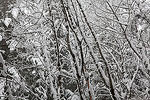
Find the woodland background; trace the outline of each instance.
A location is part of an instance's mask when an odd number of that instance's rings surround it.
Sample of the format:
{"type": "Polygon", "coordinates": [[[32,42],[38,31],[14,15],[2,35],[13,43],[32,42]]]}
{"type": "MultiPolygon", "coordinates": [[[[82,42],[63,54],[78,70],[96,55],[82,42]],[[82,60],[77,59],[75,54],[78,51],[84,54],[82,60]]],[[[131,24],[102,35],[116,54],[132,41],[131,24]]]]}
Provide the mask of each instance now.
{"type": "Polygon", "coordinates": [[[150,100],[150,22],[150,0],[0,0],[0,48],[1,52],[0,57],[0,100],[150,100]]]}

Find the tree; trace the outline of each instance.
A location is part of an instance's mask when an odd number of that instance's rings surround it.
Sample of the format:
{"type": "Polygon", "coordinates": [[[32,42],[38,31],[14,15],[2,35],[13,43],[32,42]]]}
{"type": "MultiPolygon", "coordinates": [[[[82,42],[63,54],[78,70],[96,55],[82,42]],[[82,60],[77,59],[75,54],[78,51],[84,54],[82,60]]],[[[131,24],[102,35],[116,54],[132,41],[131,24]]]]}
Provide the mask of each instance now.
{"type": "Polygon", "coordinates": [[[49,0],[17,0],[13,2],[6,0],[2,6],[3,8],[1,16],[1,33],[2,41],[0,41],[1,45],[0,50],[2,50],[1,57],[1,67],[2,65],[1,74],[2,88],[1,95],[3,100],[71,100],[127,100],[140,99],[149,100],[149,88],[150,52],[149,15],[148,1],[124,0],[49,0]],[[7,7],[4,7],[7,3],[7,7]]]}

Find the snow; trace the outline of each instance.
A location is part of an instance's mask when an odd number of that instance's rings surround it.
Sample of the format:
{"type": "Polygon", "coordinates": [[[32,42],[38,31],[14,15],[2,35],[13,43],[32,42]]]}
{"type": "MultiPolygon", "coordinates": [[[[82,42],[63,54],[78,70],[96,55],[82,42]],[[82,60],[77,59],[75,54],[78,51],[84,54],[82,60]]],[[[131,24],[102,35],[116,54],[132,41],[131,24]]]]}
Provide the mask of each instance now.
{"type": "Polygon", "coordinates": [[[7,27],[9,26],[12,20],[11,18],[5,18],[4,23],[7,27]]]}
{"type": "MultiPolygon", "coordinates": [[[[0,79],[0,95],[2,96],[4,91],[5,81],[5,79],[0,79]]],[[[4,97],[2,97],[1,100],[3,100],[4,97]]]]}
{"type": "Polygon", "coordinates": [[[13,17],[14,17],[16,20],[19,13],[19,9],[15,7],[14,7],[11,12],[13,17]]]}
{"type": "Polygon", "coordinates": [[[15,40],[11,40],[11,42],[8,47],[10,48],[10,51],[14,51],[16,46],[17,46],[18,42],[15,40]]]}
{"type": "Polygon", "coordinates": [[[0,41],[2,41],[2,37],[3,38],[1,34],[0,36],[0,41]]]}
{"type": "Polygon", "coordinates": [[[42,57],[38,58],[40,57],[32,57],[31,59],[35,65],[42,65],[43,64],[41,60],[44,59],[42,57]]]}
{"type": "Polygon", "coordinates": [[[77,95],[73,95],[71,99],[72,100],[79,100],[79,97],[77,95]]]}
{"type": "MultiPolygon", "coordinates": [[[[65,92],[66,100],[79,100],[80,98],[78,89],[81,89],[81,95],[83,96],[84,100],[88,100],[89,91],[92,97],[92,100],[100,100],[99,97],[101,94],[98,90],[106,91],[110,94],[106,94],[111,96],[110,88],[110,77],[112,77],[112,83],[115,95],[118,99],[123,99],[128,95],[128,91],[132,93],[133,92],[129,90],[136,88],[135,87],[136,77],[146,88],[146,90],[141,92],[141,94],[147,93],[149,97],[149,76],[143,75],[143,74],[147,73],[150,66],[149,58],[150,53],[147,48],[149,47],[149,35],[145,35],[145,34],[145,29],[149,29],[147,22],[144,22],[142,18],[135,23],[138,32],[135,32],[136,37],[129,35],[131,31],[130,30],[130,21],[132,21],[132,14],[134,17],[134,10],[138,10],[145,11],[149,8],[149,4],[145,5],[143,0],[136,0],[139,4],[139,8],[131,5],[134,9],[131,9],[131,19],[127,20],[121,15],[124,13],[129,15],[128,6],[124,0],[118,5],[118,0],[115,0],[116,4],[112,1],[111,5],[115,5],[111,8],[115,8],[116,5],[118,9],[114,9],[118,18],[118,21],[116,21],[115,15],[111,21],[105,17],[110,17],[114,14],[109,8],[101,7],[103,12],[101,16],[104,16],[104,18],[93,15],[93,9],[95,12],[99,11],[96,5],[97,0],[94,1],[93,4],[88,4],[88,12],[92,12],[87,18],[94,32],[92,37],[91,33],[85,22],[84,17],[81,13],[78,7],[75,7],[78,17],[74,17],[74,12],[70,6],[69,11],[72,14],[68,18],[74,22],[79,17],[81,32],[82,30],[83,34],[76,28],[74,30],[78,36],[79,40],[83,39],[82,44],[83,54],[85,62],[85,73],[81,73],[81,58],[78,44],[77,39],[72,31],[67,29],[68,22],[66,22],[65,17],[62,13],[62,8],[60,4],[59,0],[53,1],[50,8],[55,8],[58,12],[56,10],[52,10],[57,14],[52,17],[48,15],[49,11],[45,0],[17,0],[23,2],[18,5],[12,6],[11,11],[12,17],[10,18],[6,15],[7,17],[3,19],[3,21],[5,28],[9,28],[10,24],[14,26],[13,34],[18,33],[22,33],[17,36],[17,40],[14,36],[9,45],[10,51],[15,50],[15,46],[20,47],[16,44],[20,43],[24,45],[22,47],[28,48],[25,53],[19,52],[19,57],[23,57],[23,63],[18,59],[12,64],[6,61],[6,65],[11,66],[8,71],[12,76],[14,80],[10,80],[12,81],[17,80],[20,88],[20,86],[24,91],[33,86],[36,91],[36,96],[41,98],[43,98],[39,100],[46,100],[47,96],[51,96],[54,100],[58,100],[60,97],[61,89],[58,85],[58,74],[69,83],[63,83],[62,86],[65,92]],[[75,55],[75,63],[70,55],[64,53],[64,47],[67,52],[69,52],[66,42],[66,37],[65,36],[69,33],[71,49],[75,55]],[[97,43],[101,46],[103,55],[106,59],[110,68],[110,72],[108,73],[105,65],[101,58],[102,54],[97,52],[94,47],[98,45],[94,44],[97,43]],[[38,76],[38,79],[34,78],[32,86],[28,86],[28,74],[24,75],[24,72],[18,73],[23,70],[23,71],[30,71],[33,76],[38,76]],[[63,34],[64,34],[64,38],[58,38],[58,42],[60,43],[59,48],[56,48],[56,41],[53,33],[53,29],[63,34]],[[124,29],[127,25],[128,26],[126,30],[128,36],[124,36],[124,35],[118,23],[122,24],[124,29]],[[61,71],[58,67],[57,63],[58,59],[57,58],[58,56],[57,49],[59,49],[60,65],[61,71]],[[26,29],[24,33],[32,34],[27,36],[23,33],[21,29],[26,29]],[[142,39],[142,35],[144,35],[148,38],[148,40],[142,39]],[[81,77],[81,79],[77,78],[77,71],[81,77]],[[51,22],[49,19],[54,23],[54,27],[51,26],[51,22]],[[14,21],[20,22],[15,26],[14,21]],[[94,41],[93,36],[97,37],[94,41]],[[142,68],[139,72],[138,67],[142,68]],[[39,20],[40,14],[43,14],[39,20]],[[46,25],[42,24],[46,22],[48,23],[46,25]],[[24,70],[24,66],[28,70],[24,70]],[[74,67],[78,66],[78,70],[74,67]],[[20,68],[18,72],[16,68],[20,68]],[[120,23],[121,20],[125,23],[120,23]],[[34,24],[37,19],[38,22],[34,24]],[[35,2],[41,2],[38,4],[35,2]],[[93,16],[90,19],[89,16],[93,16]],[[140,71],[143,71],[142,75],[140,71]],[[41,85],[35,85],[36,83],[41,85]],[[49,92],[50,90],[50,94],[46,94],[49,92]],[[24,63],[25,59],[27,62],[24,63]],[[123,8],[123,10],[119,10],[123,8]],[[117,68],[119,68],[119,72],[117,68]],[[79,84],[76,82],[80,82],[79,84]],[[107,88],[107,90],[103,88],[107,88]],[[27,63],[32,62],[34,63],[27,63]]],[[[4,90],[3,86],[6,82],[1,79],[0,86],[0,96],[4,90]]],[[[2,33],[0,36],[0,41],[4,38],[2,33]]],[[[1,75],[7,76],[5,72],[5,75],[3,70],[1,75]]],[[[91,0],[82,0],[90,3],[91,0]]],[[[101,2],[97,4],[103,6],[104,2],[100,4],[101,2]]],[[[68,0],[68,5],[69,7],[71,2],[68,0]]],[[[142,85],[136,84],[139,88],[142,85]]],[[[145,3],[150,1],[150,0],[145,0],[145,3]]],[[[86,4],[82,4],[86,9],[86,4]]],[[[135,89],[135,93],[139,92],[135,89]]],[[[75,5],[77,4],[72,0],[75,5]]],[[[150,16],[148,14],[147,18],[150,16]]],[[[75,26],[71,24],[72,27],[75,26]]],[[[149,34],[149,31],[146,32],[149,34]]],[[[29,91],[32,93],[32,90],[29,91]]],[[[63,3],[67,4],[67,2],[63,3]]],[[[5,29],[1,29],[2,31],[5,29]]],[[[4,61],[3,59],[0,61],[4,61]]],[[[102,95],[106,96],[105,94],[102,95]]]]}
{"type": "Polygon", "coordinates": [[[12,67],[7,70],[12,74],[13,74],[13,78],[19,82],[21,81],[19,80],[21,80],[19,75],[15,67],[12,67]]]}
{"type": "Polygon", "coordinates": [[[143,29],[142,25],[137,25],[137,30],[140,31],[143,29]]]}

